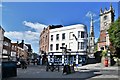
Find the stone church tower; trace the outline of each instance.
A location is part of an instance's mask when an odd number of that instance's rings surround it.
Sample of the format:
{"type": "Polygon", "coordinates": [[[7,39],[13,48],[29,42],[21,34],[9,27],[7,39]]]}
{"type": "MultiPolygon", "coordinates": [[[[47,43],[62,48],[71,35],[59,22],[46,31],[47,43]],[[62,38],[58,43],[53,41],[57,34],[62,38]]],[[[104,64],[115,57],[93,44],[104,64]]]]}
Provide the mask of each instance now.
{"type": "Polygon", "coordinates": [[[94,29],[93,21],[93,17],[91,17],[90,28],[89,43],[89,53],[94,53],[95,42],[94,29]]]}
{"type": "Polygon", "coordinates": [[[109,35],[107,31],[109,28],[112,22],[114,22],[114,15],[115,17],[114,12],[115,12],[112,6],[112,4],[111,4],[109,9],[108,11],[106,7],[104,11],[103,11],[101,7],[100,14],[100,39],[98,43],[98,50],[100,51],[101,50],[105,50],[109,47],[110,43],[109,39],[109,35]]]}

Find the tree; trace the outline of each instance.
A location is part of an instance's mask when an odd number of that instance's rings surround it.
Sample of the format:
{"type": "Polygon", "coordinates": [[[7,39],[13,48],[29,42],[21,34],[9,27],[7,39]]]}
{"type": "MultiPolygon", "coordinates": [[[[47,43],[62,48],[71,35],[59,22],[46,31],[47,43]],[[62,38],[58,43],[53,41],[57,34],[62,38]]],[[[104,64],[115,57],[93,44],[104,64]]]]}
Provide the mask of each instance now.
{"type": "Polygon", "coordinates": [[[120,52],[119,54],[120,50],[120,17],[114,22],[113,22],[108,30],[109,35],[111,44],[113,47],[110,49],[114,48],[115,49],[115,53],[119,58],[120,56],[120,52]]]}

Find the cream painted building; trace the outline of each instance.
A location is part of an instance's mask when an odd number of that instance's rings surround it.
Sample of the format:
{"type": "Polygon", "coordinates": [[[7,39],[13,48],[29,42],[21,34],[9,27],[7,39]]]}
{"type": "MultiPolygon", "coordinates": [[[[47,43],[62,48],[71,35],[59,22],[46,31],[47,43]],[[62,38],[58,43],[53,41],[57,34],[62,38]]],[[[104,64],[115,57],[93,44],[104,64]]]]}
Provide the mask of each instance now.
{"type": "Polygon", "coordinates": [[[70,60],[70,62],[74,63],[79,64],[81,60],[83,60],[85,64],[86,58],[87,42],[87,27],[85,25],[81,24],[75,24],[77,25],[72,25],[64,27],[59,28],[51,29],[49,35],[49,55],[52,55],[50,54],[54,55],[55,61],[56,59],[60,59],[60,60],[62,64],[67,61],[68,57],[70,60]],[[59,48],[62,47],[66,47],[67,45],[67,49],[71,49],[71,51],[67,51],[70,53],[65,54],[61,51],[63,50],[59,48]],[[64,56],[67,55],[67,57],[64,56]],[[79,59],[76,59],[77,58],[79,59]]]}

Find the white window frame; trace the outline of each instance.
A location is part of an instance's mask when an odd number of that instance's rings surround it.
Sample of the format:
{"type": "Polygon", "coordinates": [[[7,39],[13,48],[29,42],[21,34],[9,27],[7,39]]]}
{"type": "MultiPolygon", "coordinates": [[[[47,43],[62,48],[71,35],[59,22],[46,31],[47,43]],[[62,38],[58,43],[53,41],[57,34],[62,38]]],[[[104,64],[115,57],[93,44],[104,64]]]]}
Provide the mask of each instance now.
{"type": "Polygon", "coordinates": [[[72,40],[73,38],[73,32],[70,32],[69,35],[69,39],[72,40]]]}

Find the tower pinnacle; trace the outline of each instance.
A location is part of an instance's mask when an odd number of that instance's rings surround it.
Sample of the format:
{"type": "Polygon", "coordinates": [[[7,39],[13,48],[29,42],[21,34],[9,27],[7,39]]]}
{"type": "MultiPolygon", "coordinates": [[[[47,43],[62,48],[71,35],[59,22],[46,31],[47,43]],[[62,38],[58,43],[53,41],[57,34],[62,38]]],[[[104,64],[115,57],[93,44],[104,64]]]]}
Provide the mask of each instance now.
{"type": "Polygon", "coordinates": [[[93,20],[93,16],[91,16],[90,27],[90,36],[93,37],[94,35],[94,27],[93,22],[94,24],[93,20]]]}

